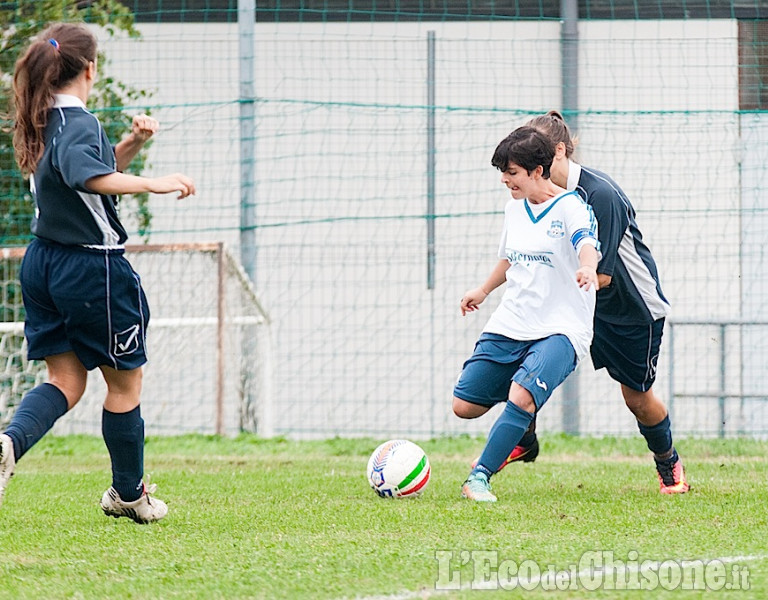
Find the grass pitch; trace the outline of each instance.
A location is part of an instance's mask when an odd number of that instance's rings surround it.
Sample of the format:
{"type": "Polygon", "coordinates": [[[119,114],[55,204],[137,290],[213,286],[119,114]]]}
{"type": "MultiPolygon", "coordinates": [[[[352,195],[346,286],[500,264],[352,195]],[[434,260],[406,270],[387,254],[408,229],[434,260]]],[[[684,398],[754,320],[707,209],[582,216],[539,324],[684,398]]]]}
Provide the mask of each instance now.
{"type": "Polygon", "coordinates": [[[746,600],[768,598],[768,443],[748,440],[678,440],[693,490],[680,497],[661,497],[650,457],[641,439],[586,439],[541,435],[541,454],[534,464],[512,464],[493,479],[497,504],[475,504],[459,497],[469,462],[482,450],[483,440],[465,437],[420,442],[432,464],[432,479],[420,499],[382,500],[369,489],[364,475],[367,458],[382,439],[334,440],[311,442],[194,436],[149,439],[145,452],[147,469],[171,512],[164,521],[144,526],[103,516],[97,502],[109,484],[109,461],[101,439],[90,437],[47,437],[20,461],[0,512],[0,598],[96,598],[314,598],[472,598],[504,594],[505,598],[543,598],[555,593],[555,598],[634,598],[699,597],[716,592],[746,600]],[[608,576],[584,570],[612,560],[608,576]],[[616,591],[615,587],[643,587],[647,590],[616,591]],[[486,592],[483,587],[510,588],[486,592]]]}

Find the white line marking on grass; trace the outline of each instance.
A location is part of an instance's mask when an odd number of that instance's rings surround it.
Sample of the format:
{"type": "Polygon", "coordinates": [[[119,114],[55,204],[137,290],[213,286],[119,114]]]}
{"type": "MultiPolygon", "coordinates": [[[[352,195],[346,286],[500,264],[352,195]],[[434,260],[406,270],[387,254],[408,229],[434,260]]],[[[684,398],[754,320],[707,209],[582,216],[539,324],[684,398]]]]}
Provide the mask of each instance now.
{"type": "MultiPolygon", "coordinates": [[[[768,559],[768,554],[758,554],[704,559],[698,559],[654,561],[648,560],[636,565],[630,565],[623,569],[613,568],[604,573],[598,568],[586,569],[576,572],[561,571],[558,575],[565,575],[575,580],[577,584],[581,579],[598,577],[602,575],[613,575],[616,579],[611,581],[617,581],[620,575],[628,576],[638,574],[649,569],[658,571],[659,567],[667,563],[672,563],[681,569],[691,568],[712,563],[730,564],[756,562],[768,559]]],[[[461,584],[457,589],[441,589],[427,588],[417,591],[406,591],[390,595],[356,596],[353,600],[426,600],[430,598],[472,589],[477,590],[484,590],[503,589],[498,580],[487,585],[472,581],[461,584]]],[[[554,583],[549,572],[545,569],[543,574],[519,580],[521,589],[529,590],[534,589],[544,582],[554,583]]],[[[517,578],[511,578],[504,584],[515,587],[518,582],[517,578]]],[[[579,585],[576,589],[588,591],[586,587],[579,585]]],[[[619,558],[616,562],[623,562],[619,558]]]]}

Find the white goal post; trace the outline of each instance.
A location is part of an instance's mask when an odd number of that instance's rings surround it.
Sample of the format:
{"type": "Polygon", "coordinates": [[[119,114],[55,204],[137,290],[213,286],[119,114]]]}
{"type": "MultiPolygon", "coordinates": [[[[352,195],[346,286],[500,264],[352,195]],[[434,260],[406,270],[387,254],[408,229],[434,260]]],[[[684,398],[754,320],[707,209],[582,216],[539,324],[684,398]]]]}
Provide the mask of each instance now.
{"type": "MultiPolygon", "coordinates": [[[[147,332],[148,362],[144,369],[142,408],[148,433],[165,434],[197,433],[234,434],[247,430],[268,438],[273,432],[272,405],[272,343],[269,317],[241,266],[222,242],[126,245],[126,256],[140,276],[149,301],[151,318],[147,332]]],[[[3,277],[1,298],[4,322],[0,324],[0,424],[7,422],[26,391],[46,379],[43,362],[26,360],[23,333],[23,313],[20,290],[16,276],[25,248],[0,248],[3,277]]],[[[59,433],[100,433],[101,406],[105,387],[97,370],[90,374],[86,392],[79,405],[55,427],[59,433]]]]}

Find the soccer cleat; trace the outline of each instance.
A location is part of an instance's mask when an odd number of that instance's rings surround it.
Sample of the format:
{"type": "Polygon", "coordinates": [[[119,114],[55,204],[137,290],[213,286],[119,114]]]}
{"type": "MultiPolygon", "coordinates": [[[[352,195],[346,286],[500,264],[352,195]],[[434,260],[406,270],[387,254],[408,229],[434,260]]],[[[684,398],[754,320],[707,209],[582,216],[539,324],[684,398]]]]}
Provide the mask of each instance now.
{"type": "MultiPolygon", "coordinates": [[[[524,462],[534,462],[539,452],[539,445],[538,440],[536,437],[530,446],[517,445],[501,465],[496,472],[500,471],[507,465],[513,462],[521,461],[524,462]]],[[[471,466],[474,470],[479,460],[479,457],[474,460],[471,466]]]]}
{"type": "Polygon", "coordinates": [[[681,460],[678,456],[676,462],[666,461],[657,461],[656,464],[660,486],[660,493],[665,494],[680,494],[689,491],[690,487],[686,480],[684,468],[681,460]]]}
{"type": "Polygon", "coordinates": [[[491,491],[490,483],[487,477],[484,473],[472,473],[464,483],[462,487],[462,497],[479,502],[496,502],[497,498],[491,491]]]}
{"type": "Polygon", "coordinates": [[[148,486],[144,483],[144,492],[140,498],[131,502],[126,502],[121,499],[117,491],[112,486],[104,493],[100,505],[105,514],[116,518],[127,517],[140,524],[144,524],[160,520],[167,515],[168,507],[164,502],[149,495],[156,491],[156,484],[148,486]]]}
{"type": "Polygon", "coordinates": [[[12,440],[8,435],[2,434],[0,437],[0,506],[2,503],[4,493],[8,483],[15,470],[15,454],[12,440]]]}

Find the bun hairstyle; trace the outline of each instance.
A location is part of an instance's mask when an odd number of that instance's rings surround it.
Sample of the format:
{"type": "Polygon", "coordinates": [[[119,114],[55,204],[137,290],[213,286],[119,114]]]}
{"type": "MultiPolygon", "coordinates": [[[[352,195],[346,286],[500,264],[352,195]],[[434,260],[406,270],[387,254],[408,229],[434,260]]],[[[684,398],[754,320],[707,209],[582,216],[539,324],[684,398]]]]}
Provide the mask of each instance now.
{"type": "Polygon", "coordinates": [[[15,120],[13,142],[17,164],[24,175],[33,174],[44,150],[44,132],[54,93],[79,76],[97,56],[97,42],[95,37],[83,24],[61,23],[50,26],[31,42],[25,53],[16,62],[13,80],[14,99],[13,106],[15,120]]]}
{"type": "Polygon", "coordinates": [[[556,144],[561,142],[565,145],[566,157],[570,158],[574,151],[578,141],[571,136],[570,130],[563,117],[558,111],[551,110],[544,115],[538,116],[529,120],[525,125],[533,127],[547,136],[556,144]]]}

